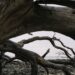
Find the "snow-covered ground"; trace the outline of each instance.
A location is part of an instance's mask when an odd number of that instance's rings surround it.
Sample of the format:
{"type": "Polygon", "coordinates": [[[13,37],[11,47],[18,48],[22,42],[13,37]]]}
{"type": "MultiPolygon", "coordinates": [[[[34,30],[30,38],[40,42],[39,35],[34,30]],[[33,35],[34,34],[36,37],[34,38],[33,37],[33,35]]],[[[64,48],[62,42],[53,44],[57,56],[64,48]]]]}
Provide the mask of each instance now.
{"type": "MultiPolygon", "coordinates": [[[[34,52],[40,55],[41,57],[49,48],[50,50],[50,51],[45,58],[46,59],[60,59],[63,58],[61,59],[65,58],[66,58],[66,57],[63,51],[62,51],[58,49],[54,48],[48,40],[40,40],[42,41],[38,40],[36,41],[30,42],[29,44],[25,44],[23,48],[34,52]]],[[[26,34],[13,38],[9,39],[17,43],[18,42],[24,39],[26,40],[33,37],[37,36],[41,37],[44,36],[53,37],[54,33],[55,34],[55,38],[56,37],[62,41],[63,41],[64,44],[69,47],[73,48],[75,51],[75,40],[71,39],[71,38],[64,35],[56,32],[56,34],[52,31],[36,31],[38,32],[34,32],[30,33],[33,35],[27,34],[26,34]]],[[[8,53],[7,53],[5,53],[11,57],[15,55],[8,53]]],[[[73,58],[73,55],[70,50],[67,50],[71,55],[73,58]]],[[[55,43],[60,46],[61,46],[59,42],[56,41],[55,43]]]]}

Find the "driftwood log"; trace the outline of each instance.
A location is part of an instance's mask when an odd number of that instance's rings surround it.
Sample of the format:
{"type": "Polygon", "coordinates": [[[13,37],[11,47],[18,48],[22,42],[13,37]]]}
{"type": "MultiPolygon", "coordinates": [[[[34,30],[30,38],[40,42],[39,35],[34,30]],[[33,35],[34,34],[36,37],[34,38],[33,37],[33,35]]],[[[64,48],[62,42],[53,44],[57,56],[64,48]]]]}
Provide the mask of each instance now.
{"type": "MultiPolygon", "coordinates": [[[[43,8],[38,5],[36,4],[38,3],[34,3],[33,0],[2,0],[4,1],[0,1],[1,2],[0,7],[0,44],[2,44],[7,40],[12,37],[20,35],[25,33],[29,33],[35,31],[46,30],[59,32],[69,36],[75,39],[75,28],[74,26],[75,22],[74,18],[73,20],[72,17],[65,16],[65,17],[60,16],[56,16],[53,17],[50,10],[46,9],[43,8]],[[59,18],[57,19],[56,17],[57,17],[59,18]]],[[[67,75],[72,75],[67,71],[69,70],[66,70],[64,71],[64,66],[56,65],[54,67],[54,64],[47,61],[43,59],[43,58],[32,52],[27,51],[29,50],[24,50],[16,46],[16,44],[14,45],[15,49],[11,50],[12,49],[8,49],[4,47],[2,47],[4,48],[0,50],[4,51],[2,50],[8,51],[8,50],[12,52],[17,53],[15,54],[19,56],[17,57],[22,59],[21,60],[23,59],[23,60],[28,59],[28,61],[30,61],[32,65],[33,69],[32,70],[32,75],[37,75],[37,63],[45,67],[50,67],[63,70],[65,73],[67,75]],[[20,56],[22,54],[24,54],[24,56],[20,56]],[[36,57],[36,58],[34,57],[35,55],[36,57]],[[43,63],[41,62],[42,60],[43,62],[43,63]],[[35,65],[33,64],[34,62],[35,64],[35,65]],[[21,54],[18,53],[20,52],[21,54]],[[29,55],[31,56],[28,56],[29,55]],[[24,57],[24,59],[23,58],[24,57]]],[[[1,63],[0,66],[1,68],[1,63]]]]}

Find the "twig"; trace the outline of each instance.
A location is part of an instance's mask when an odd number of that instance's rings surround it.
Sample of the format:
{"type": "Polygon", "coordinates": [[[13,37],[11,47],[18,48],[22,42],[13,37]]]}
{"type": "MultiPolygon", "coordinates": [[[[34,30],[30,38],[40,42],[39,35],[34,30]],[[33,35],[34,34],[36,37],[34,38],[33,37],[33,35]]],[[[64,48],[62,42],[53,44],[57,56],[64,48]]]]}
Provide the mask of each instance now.
{"type": "Polygon", "coordinates": [[[65,45],[64,44],[61,40],[56,38],[55,36],[53,39],[54,40],[56,40],[60,42],[62,46],[66,48],[71,50],[74,55],[75,55],[75,53],[73,49],[65,45]]]}
{"type": "Polygon", "coordinates": [[[49,52],[51,50],[48,49],[44,54],[42,57],[45,58],[45,57],[49,52]]]}

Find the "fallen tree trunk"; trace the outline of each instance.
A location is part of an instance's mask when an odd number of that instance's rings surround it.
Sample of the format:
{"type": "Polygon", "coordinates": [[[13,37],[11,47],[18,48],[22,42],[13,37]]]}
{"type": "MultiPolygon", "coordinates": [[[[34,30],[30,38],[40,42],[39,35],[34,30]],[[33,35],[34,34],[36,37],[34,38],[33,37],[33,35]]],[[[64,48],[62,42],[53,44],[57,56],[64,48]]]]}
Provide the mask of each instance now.
{"type": "Polygon", "coordinates": [[[36,31],[54,31],[62,33],[71,37],[75,38],[75,28],[74,23],[75,25],[75,19],[72,19],[71,15],[70,17],[66,16],[62,17],[64,16],[51,16],[53,15],[49,13],[51,13],[51,10],[47,9],[44,8],[39,6],[40,5],[36,5],[32,0],[25,1],[27,0],[20,0],[16,1],[18,0],[14,1],[10,0],[9,2],[9,0],[5,1],[6,0],[2,1],[4,2],[4,5],[2,5],[2,9],[0,11],[0,41],[1,43],[6,40],[13,37],[26,33],[28,33],[36,31]]]}
{"type": "MultiPolygon", "coordinates": [[[[45,68],[46,67],[46,68],[53,68],[54,69],[62,70],[65,73],[65,75],[71,75],[71,73],[69,72],[69,68],[68,68],[66,66],[62,64],[61,66],[60,64],[56,64],[48,61],[46,60],[41,57],[38,54],[35,53],[27,50],[20,48],[19,45],[17,45],[11,42],[10,43],[8,48],[7,47],[3,49],[4,51],[12,52],[16,54],[16,56],[19,59],[23,60],[23,61],[28,60],[31,63],[32,60],[32,72],[33,74],[35,73],[35,75],[37,74],[37,68],[35,67],[36,66],[36,63],[42,66],[45,68]],[[36,62],[34,65],[34,60],[36,62]],[[10,44],[14,44],[10,46],[10,44]],[[34,72],[34,68],[36,72],[34,72]],[[64,69],[64,68],[66,68],[64,69]],[[34,72],[34,73],[33,72],[34,72]]],[[[8,44],[7,45],[8,46],[8,44]]]]}
{"type": "Polygon", "coordinates": [[[36,75],[37,75],[37,70],[38,72],[37,68],[37,64],[34,56],[33,57],[33,53],[30,51],[26,50],[24,54],[23,49],[19,48],[19,45],[17,48],[17,45],[12,43],[13,42],[8,42],[7,47],[3,46],[5,47],[1,46],[0,49],[1,50],[3,50],[5,52],[10,52],[15,53],[17,58],[25,62],[25,61],[29,61],[31,64],[32,69],[31,70],[31,75],[35,74],[36,75]],[[19,51],[16,51],[17,50],[19,51]]]}

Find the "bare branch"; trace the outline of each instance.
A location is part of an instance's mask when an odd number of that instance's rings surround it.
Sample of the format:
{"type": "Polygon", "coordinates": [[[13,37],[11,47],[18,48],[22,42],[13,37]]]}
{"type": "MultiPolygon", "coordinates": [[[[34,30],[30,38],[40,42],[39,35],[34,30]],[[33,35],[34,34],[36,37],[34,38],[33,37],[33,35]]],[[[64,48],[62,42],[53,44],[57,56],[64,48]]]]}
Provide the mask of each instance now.
{"type": "Polygon", "coordinates": [[[64,51],[64,52],[68,58],[71,58],[69,59],[73,60],[70,55],[66,50],[66,49],[63,48],[55,45],[54,40],[54,38],[51,38],[47,36],[43,36],[43,37],[36,36],[36,37],[31,38],[27,40],[25,40],[19,41],[23,43],[23,45],[37,40],[49,40],[54,47],[63,51],[64,51]]]}
{"type": "Polygon", "coordinates": [[[75,53],[73,49],[65,45],[64,44],[61,40],[56,38],[57,37],[53,37],[53,40],[56,40],[60,42],[62,46],[66,48],[71,50],[74,55],[75,55],[75,53]]]}
{"type": "Polygon", "coordinates": [[[6,43],[4,43],[8,46],[6,47],[4,46],[3,48],[1,45],[0,50],[2,50],[6,52],[11,52],[15,53],[17,58],[25,62],[26,60],[31,63],[31,67],[32,67],[31,71],[31,75],[35,75],[33,74],[37,75],[38,70],[36,69],[38,69],[36,60],[33,54],[35,54],[33,52],[26,50],[25,50],[20,47],[19,48],[19,44],[18,46],[17,44],[10,41],[6,41],[6,43]],[[33,63],[34,63],[34,64],[33,65],[33,63]]]}
{"type": "Polygon", "coordinates": [[[55,45],[54,40],[53,41],[52,45],[56,48],[61,50],[64,51],[65,55],[71,60],[73,61],[73,57],[72,59],[70,55],[66,50],[66,49],[63,48],[55,45]]]}
{"type": "Polygon", "coordinates": [[[42,57],[45,58],[46,55],[48,54],[50,50],[48,49],[42,57]]]}
{"type": "Polygon", "coordinates": [[[68,65],[70,65],[74,67],[74,64],[70,61],[72,60],[67,60],[62,59],[58,60],[47,60],[53,63],[59,64],[63,64],[67,66],[68,65]]]}

